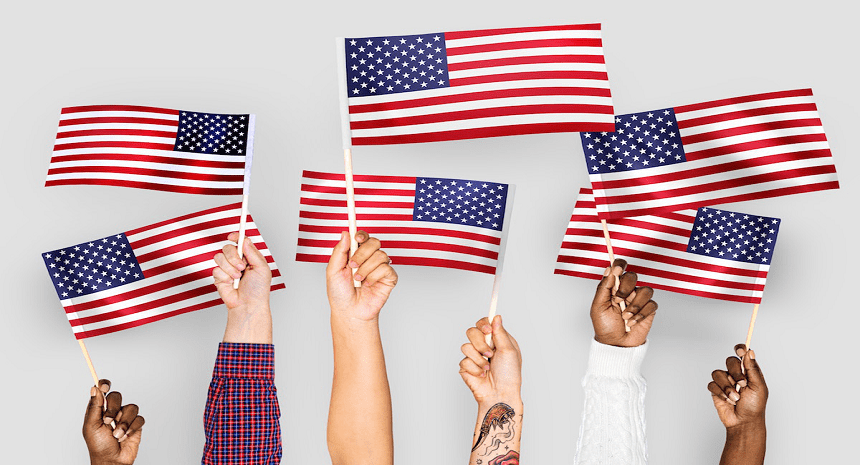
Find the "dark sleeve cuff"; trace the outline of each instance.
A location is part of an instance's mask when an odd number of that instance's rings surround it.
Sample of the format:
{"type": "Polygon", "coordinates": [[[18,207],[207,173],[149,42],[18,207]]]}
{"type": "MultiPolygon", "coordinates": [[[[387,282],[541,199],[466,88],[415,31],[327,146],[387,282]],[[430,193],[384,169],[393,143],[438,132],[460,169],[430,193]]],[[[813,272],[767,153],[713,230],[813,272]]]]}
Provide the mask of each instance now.
{"type": "Polygon", "coordinates": [[[274,379],[274,345],[268,344],[234,343],[221,342],[220,344],[212,378],[233,378],[274,379]]]}

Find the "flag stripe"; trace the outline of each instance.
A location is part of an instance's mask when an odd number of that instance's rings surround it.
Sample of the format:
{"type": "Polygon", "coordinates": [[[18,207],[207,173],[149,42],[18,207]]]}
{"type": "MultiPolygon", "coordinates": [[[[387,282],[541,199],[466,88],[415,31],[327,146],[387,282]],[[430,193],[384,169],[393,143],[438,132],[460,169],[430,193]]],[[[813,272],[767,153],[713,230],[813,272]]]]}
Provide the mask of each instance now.
{"type": "Polygon", "coordinates": [[[165,191],[181,193],[207,195],[241,195],[243,191],[242,187],[232,188],[212,188],[198,187],[180,186],[164,183],[159,183],[139,181],[133,181],[121,179],[86,178],[74,179],[70,179],[65,179],[49,180],[45,182],[45,187],[67,185],[97,185],[123,187],[132,187],[142,189],[165,191]]]}
{"type": "Polygon", "coordinates": [[[121,111],[134,112],[159,113],[167,115],[178,116],[180,111],[176,110],[168,109],[154,107],[127,105],[91,105],[85,106],[66,107],[61,110],[61,114],[68,114],[84,112],[104,112],[121,111]]]}
{"type": "MultiPolygon", "coordinates": [[[[438,141],[493,137],[509,135],[521,135],[547,133],[576,132],[581,127],[580,123],[574,121],[566,123],[538,123],[503,125],[493,127],[440,131],[421,134],[410,134],[386,136],[356,137],[352,139],[354,145],[380,145],[438,141]]],[[[613,123],[609,122],[601,125],[595,124],[591,125],[598,131],[610,131],[614,129],[613,123]]]]}
{"type": "Polygon", "coordinates": [[[798,90],[779,91],[752,95],[739,97],[715,100],[696,104],[692,104],[675,107],[676,114],[715,108],[731,105],[780,99],[784,98],[801,97],[812,97],[812,89],[796,89],[798,90]]]}
{"type": "Polygon", "coordinates": [[[466,39],[471,38],[501,35],[518,34],[535,32],[554,31],[600,31],[602,26],[598,23],[593,24],[563,25],[524,27],[510,28],[502,28],[468,31],[446,32],[445,37],[446,40],[466,39]]]}
{"type": "MultiPolygon", "coordinates": [[[[602,46],[602,40],[599,38],[587,38],[574,37],[570,38],[550,38],[501,42],[497,42],[486,44],[459,46],[453,46],[449,45],[447,48],[447,56],[449,57],[468,54],[481,53],[518,49],[533,49],[571,47],[579,47],[598,51],[602,46]]],[[[448,43],[455,43],[453,37],[448,43]]]]}

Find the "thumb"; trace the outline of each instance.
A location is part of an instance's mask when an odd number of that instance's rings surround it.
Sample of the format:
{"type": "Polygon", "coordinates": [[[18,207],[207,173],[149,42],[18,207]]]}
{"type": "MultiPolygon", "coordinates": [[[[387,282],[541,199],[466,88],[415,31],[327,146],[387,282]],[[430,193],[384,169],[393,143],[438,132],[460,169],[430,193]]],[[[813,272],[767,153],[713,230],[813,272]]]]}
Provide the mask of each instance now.
{"type": "Polygon", "coordinates": [[[755,358],[755,354],[753,350],[748,350],[743,359],[743,363],[748,381],[748,386],[754,390],[758,390],[767,387],[761,370],[755,358]]]}
{"type": "Polygon", "coordinates": [[[492,322],[492,339],[496,350],[503,349],[514,349],[514,347],[510,337],[503,325],[501,315],[496,315],[492,322]]]}
{"type": "Polygon", "coordinates": [[[611,302],[612,292],[614,290],[615,280],[618,278],[612,273],[604,276],[598,285],[591,308],[593,312],[602,308],[602,304],[608,304],[611,302]]]}
{"type": "Polygon", "coordinates": [[[341,233],[341,239],[335,246],[327,266],[326,272],[327,276],[331,276],[345,268],[348,261],[348,255],[350,248],[350,241],[348,233],[345,231],[341,233]]]}
{"type": "Polygon", "coordinates": [[[243,246],[243,250],[245,257],[249,264],[253,267],[268,267],[268,263],[263,255],[257,248],[251,239],[246,237],[243,246]]]}
{"type": "Polygon", "coordinates": [[[84,424],[85,428],[92,429],[97,429],[104,424],[102,419],[105,399],[101,391],[94,386],[90,389],[90,399],[86,410],[84,424]]]}

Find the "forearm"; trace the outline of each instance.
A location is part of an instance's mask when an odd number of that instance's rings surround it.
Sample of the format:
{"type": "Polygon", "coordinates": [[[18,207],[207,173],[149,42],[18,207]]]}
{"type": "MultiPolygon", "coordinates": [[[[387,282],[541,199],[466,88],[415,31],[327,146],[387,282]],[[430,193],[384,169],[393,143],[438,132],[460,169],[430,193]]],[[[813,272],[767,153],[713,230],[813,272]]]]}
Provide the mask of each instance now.
{"type": "Polygon", "coordinates": [[[482,400],[479,404],[478,415],[473,438],[473,446],[469,461],[469,465],[518,465],[523,417],[523,404],[519,395],[508,398],[488,399],[482,400]]]}
{"type": "Polygon", "coordinates": [[[223,342],[236,343],[272,344],[272,319],[269,307],[267,305],[256,308],[251,308],[239,307],[228,310],[227,322],[223,342]]]}
{"type": "Polygon", "coordinates": [[[334,353],[334,374],[328,424],[328,445],[333,465],[378,465],[393,464],[393,445],[391,400],[382,345],[377,320],[369,321],[342,318],[333,316],[331,322],[334,353]]]}
{"type": "Polygon", "coordinates": [[[766,427],[763,417],[760,422],[757,422],[729,428],[727,429],[726,442],[720,462],[721,465],[763,465],[766,446],[766,427]]]}

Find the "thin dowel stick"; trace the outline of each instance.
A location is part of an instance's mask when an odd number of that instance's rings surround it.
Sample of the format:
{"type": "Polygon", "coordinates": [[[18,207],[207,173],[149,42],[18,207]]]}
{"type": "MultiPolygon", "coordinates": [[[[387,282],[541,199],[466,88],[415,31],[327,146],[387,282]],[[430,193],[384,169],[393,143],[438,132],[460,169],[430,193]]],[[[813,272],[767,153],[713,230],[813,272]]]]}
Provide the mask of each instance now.
{"type": "MultiPolygon", "coordinates": [[[[239,235],[237,244],[238,250],[238,255],[241,260],[243,257],[243,245],[246,233],[246,220],[248,213],[248,195],[244,193],[241,211],[239,235]]],[[[240,278],[234,278],[233,286],[234,290],[239,288],[240,278]]]]}
{"type": "MultiPolygon", "coordinates": [[[[610,238],[608,227],[606,220],[601,220],[604,236],[609,257],[610,270],[614,264],[615,258],[613,249],[610,238]]],[[[622,312],[626,310],[626,302],[622,299],[619,304],[621,308],[622,312]]],[[[620,284],[620,280],[616,279],[615,284],[615,291],[617,292],[619,288],[620,284]]],[[[628,333],[630,329],[627,325],[627,321],[625,319],[625,329],[628,333]]]]}
{"type": "MultiPolygon", "coordinates": [[[[239,237],[237,244],[239,258],[242,259],[243,255],[243,247],[246,231],[246,220],[248,213],[248,202],[250,189],[251,173],[253,162],[255,127],[255,115],[250,113],[249,117],[248,136],[246,150],[243,189],[243,198],[241,210],[239,237]]],[[[234,290],[239,288],[240,278],[235,278],[233,285],[234,290]]]]}
{"type": "MultiPolygon", "coordinates": [[[[347,204],[350,241],[350,256],[354,255],[358,247],[355,237],[357,233],[357,228],[355,204],[355,198],[353,178],[352,157],[351,148],[344,148],[344,155],[345,177],[346,184],[347,204]]],[[[354,287],[361,287],[360,281],[354,281],[354,287]]],[[[353,276],[357,271],[357,269],[352,269],[353,276]]]]}
{"type": "MultiPolygon", "coordinates": [[[[501,278],[509,231],[509,226],[512,213],[515,191],[515,185],[508,185],[509,190],[507,196],[502,231],[502,237],[500,241],[500,245],[490,304],[488,315],[488,320],[491,324],[497,312],[498,294],[499,296],[501,278]]],[[[492,348],[493,347],[492,338],[492,334],[486,334],[485,339],[486,343],[492,348]]]]}
{"type": "Polygon", "coordinates": [[[97,387],[99,387],[99,379],[97,375],[87,349],[83,340],[84,339],[78,339],[79,344],[82,352],[84,356],[95,385],[97,387]]]}
{"type": "Polygon", "coordinates": [[[749,350],[752,337],[759,307],[759,304],[755,304],[753,310],[751,318],[747,336],[745,344],[747,350],[749,350]]]}

